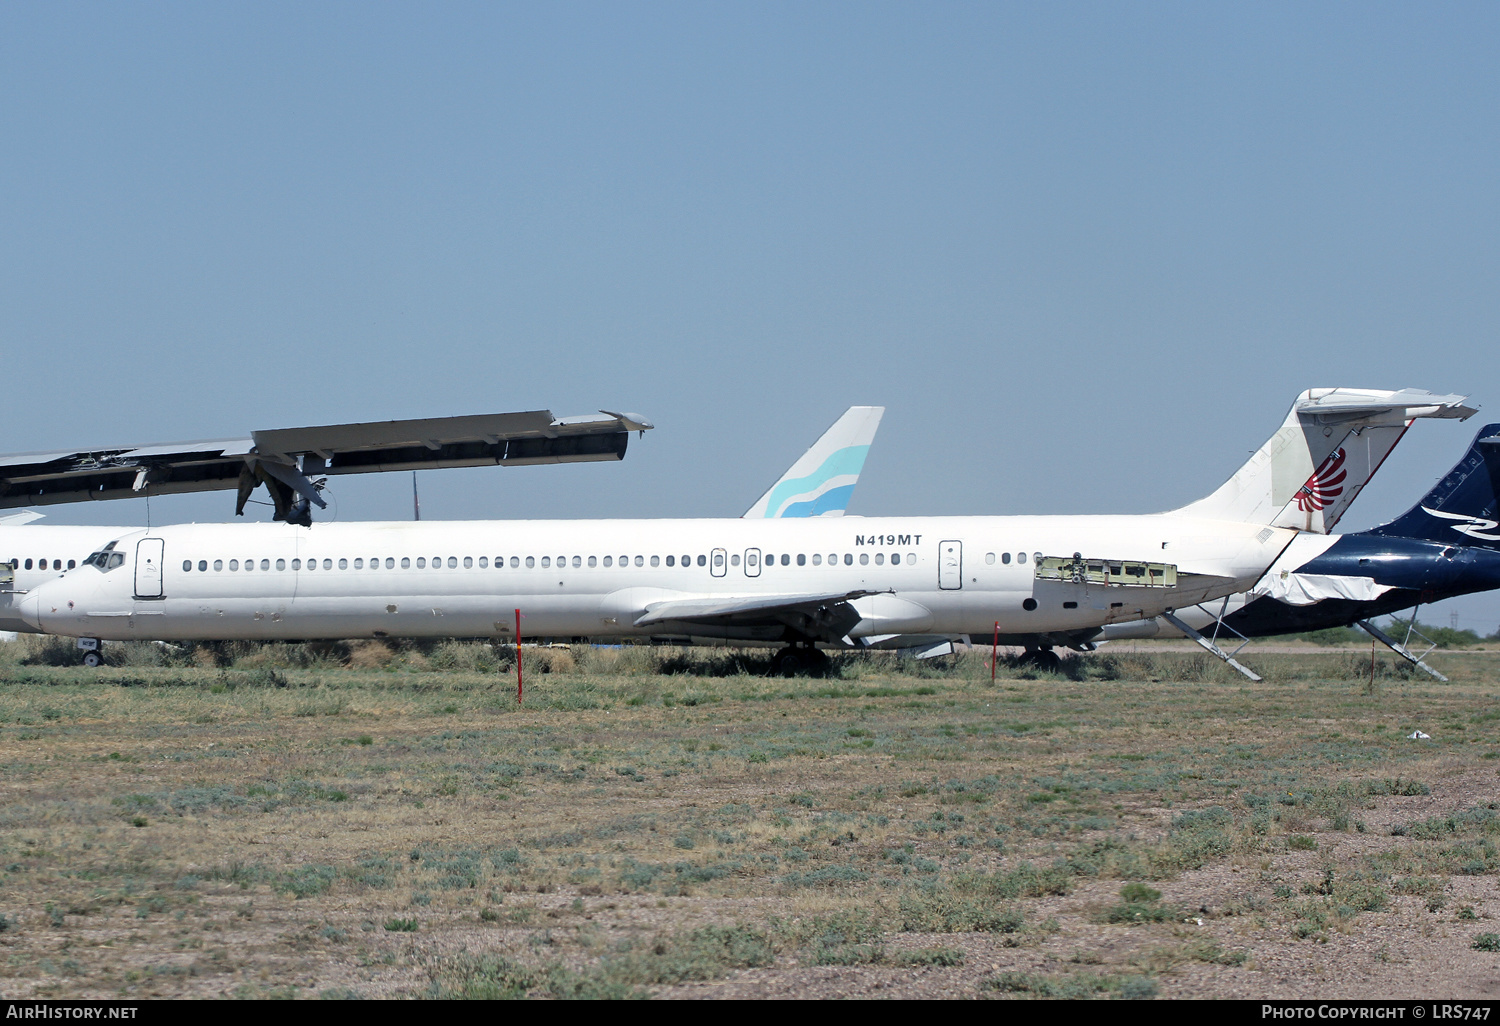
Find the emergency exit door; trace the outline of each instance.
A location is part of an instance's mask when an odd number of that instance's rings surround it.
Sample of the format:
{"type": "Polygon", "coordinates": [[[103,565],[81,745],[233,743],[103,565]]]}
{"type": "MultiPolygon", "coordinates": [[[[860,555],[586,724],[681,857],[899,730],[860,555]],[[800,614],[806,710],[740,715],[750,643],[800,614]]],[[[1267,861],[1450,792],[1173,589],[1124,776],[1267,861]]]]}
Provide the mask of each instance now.
{"type": "Polygon", "coordinates": [[[945,590],[959,590],[962,585],[962,542],[954,540],[940,542],[939,565],[939,588],[945,590]]]}
{"type": "Polygon", "coordinates": [[[160,599],[164,597],[163,584],[163,563],[164,541],[159,538],[147,538],[138,542],[135,564],[135,597],[139,599],[160,599]]]}

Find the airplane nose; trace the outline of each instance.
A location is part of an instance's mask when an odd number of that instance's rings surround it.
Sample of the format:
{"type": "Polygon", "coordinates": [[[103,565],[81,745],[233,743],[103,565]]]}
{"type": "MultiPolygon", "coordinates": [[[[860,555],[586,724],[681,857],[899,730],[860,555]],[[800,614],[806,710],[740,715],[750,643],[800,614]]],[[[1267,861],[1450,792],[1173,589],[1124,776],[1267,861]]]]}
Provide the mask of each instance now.
{"type": "Polygon", "coordinates": [[[20,598],[15,607],[17,612],[22,620],[39,631],[43,630],[40,608],[40,599],[38,593],[34,590],[20,598]]]}

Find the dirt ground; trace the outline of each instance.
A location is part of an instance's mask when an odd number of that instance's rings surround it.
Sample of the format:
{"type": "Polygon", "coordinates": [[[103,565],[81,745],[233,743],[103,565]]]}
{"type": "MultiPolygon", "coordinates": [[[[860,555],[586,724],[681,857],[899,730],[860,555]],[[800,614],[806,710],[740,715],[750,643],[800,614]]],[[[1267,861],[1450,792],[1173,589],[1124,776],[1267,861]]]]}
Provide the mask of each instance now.
{"type": "Polygon", "coordinates": [[[0,992],[6,997],[980,997],[1489,998],[1500,994],[1500,652],[1442,655],[1451,685],[1411,678],[1384,660],[1371,686],[1366,655],[1313,652],[1263,656],[1264,684],[1251,684],[1190,653],[1098,655],[1058,677],[1002,666],[994,685],[979,653],[936,667],[868,659],[839,665],[830,679],[768,679],[724,658],[579,651],[529,681],[523,709],[502,667],[437,669],[428,658],[354,670],[347,661],[307,666],[56,668],[0,664],[0,992]]]}

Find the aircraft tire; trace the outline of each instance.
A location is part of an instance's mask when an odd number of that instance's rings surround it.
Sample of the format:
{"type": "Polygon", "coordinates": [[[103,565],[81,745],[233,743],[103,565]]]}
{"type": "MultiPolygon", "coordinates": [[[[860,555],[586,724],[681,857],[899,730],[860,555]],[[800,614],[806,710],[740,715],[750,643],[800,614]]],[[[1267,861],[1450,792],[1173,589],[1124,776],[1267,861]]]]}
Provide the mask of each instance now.
{"type": "Polygon", "coordinates": [[[91,668],[98,667],[101,663],[101,658],[98,652],[94,651],[90,651],[85,654],[83,659],[84,665],[91,668]]]}

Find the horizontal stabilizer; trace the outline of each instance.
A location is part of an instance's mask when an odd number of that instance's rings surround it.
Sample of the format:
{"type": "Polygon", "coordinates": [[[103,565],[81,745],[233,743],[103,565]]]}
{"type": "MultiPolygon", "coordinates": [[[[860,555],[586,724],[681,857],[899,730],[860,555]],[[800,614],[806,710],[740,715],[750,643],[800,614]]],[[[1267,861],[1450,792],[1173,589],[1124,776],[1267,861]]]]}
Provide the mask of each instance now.
{"type": "Polygon", "coordinates": [[[1174,512],[1187,516],[1260,524],[1325,534],[1330,532],[1416,418],[1466,419],[1476,412],[1461,395],[1437,395],[1420,390],[1378,391],[1342,388],[1309,390],[1298,397],[1278,431],[1216,492],[1174,512]]]}
{"type": "Polygon", "coordinates": [[[20,526],[44,518],[45,515],[32,510],[23,510],[16,513],[0,516],[0,526],[20,526]]]}

